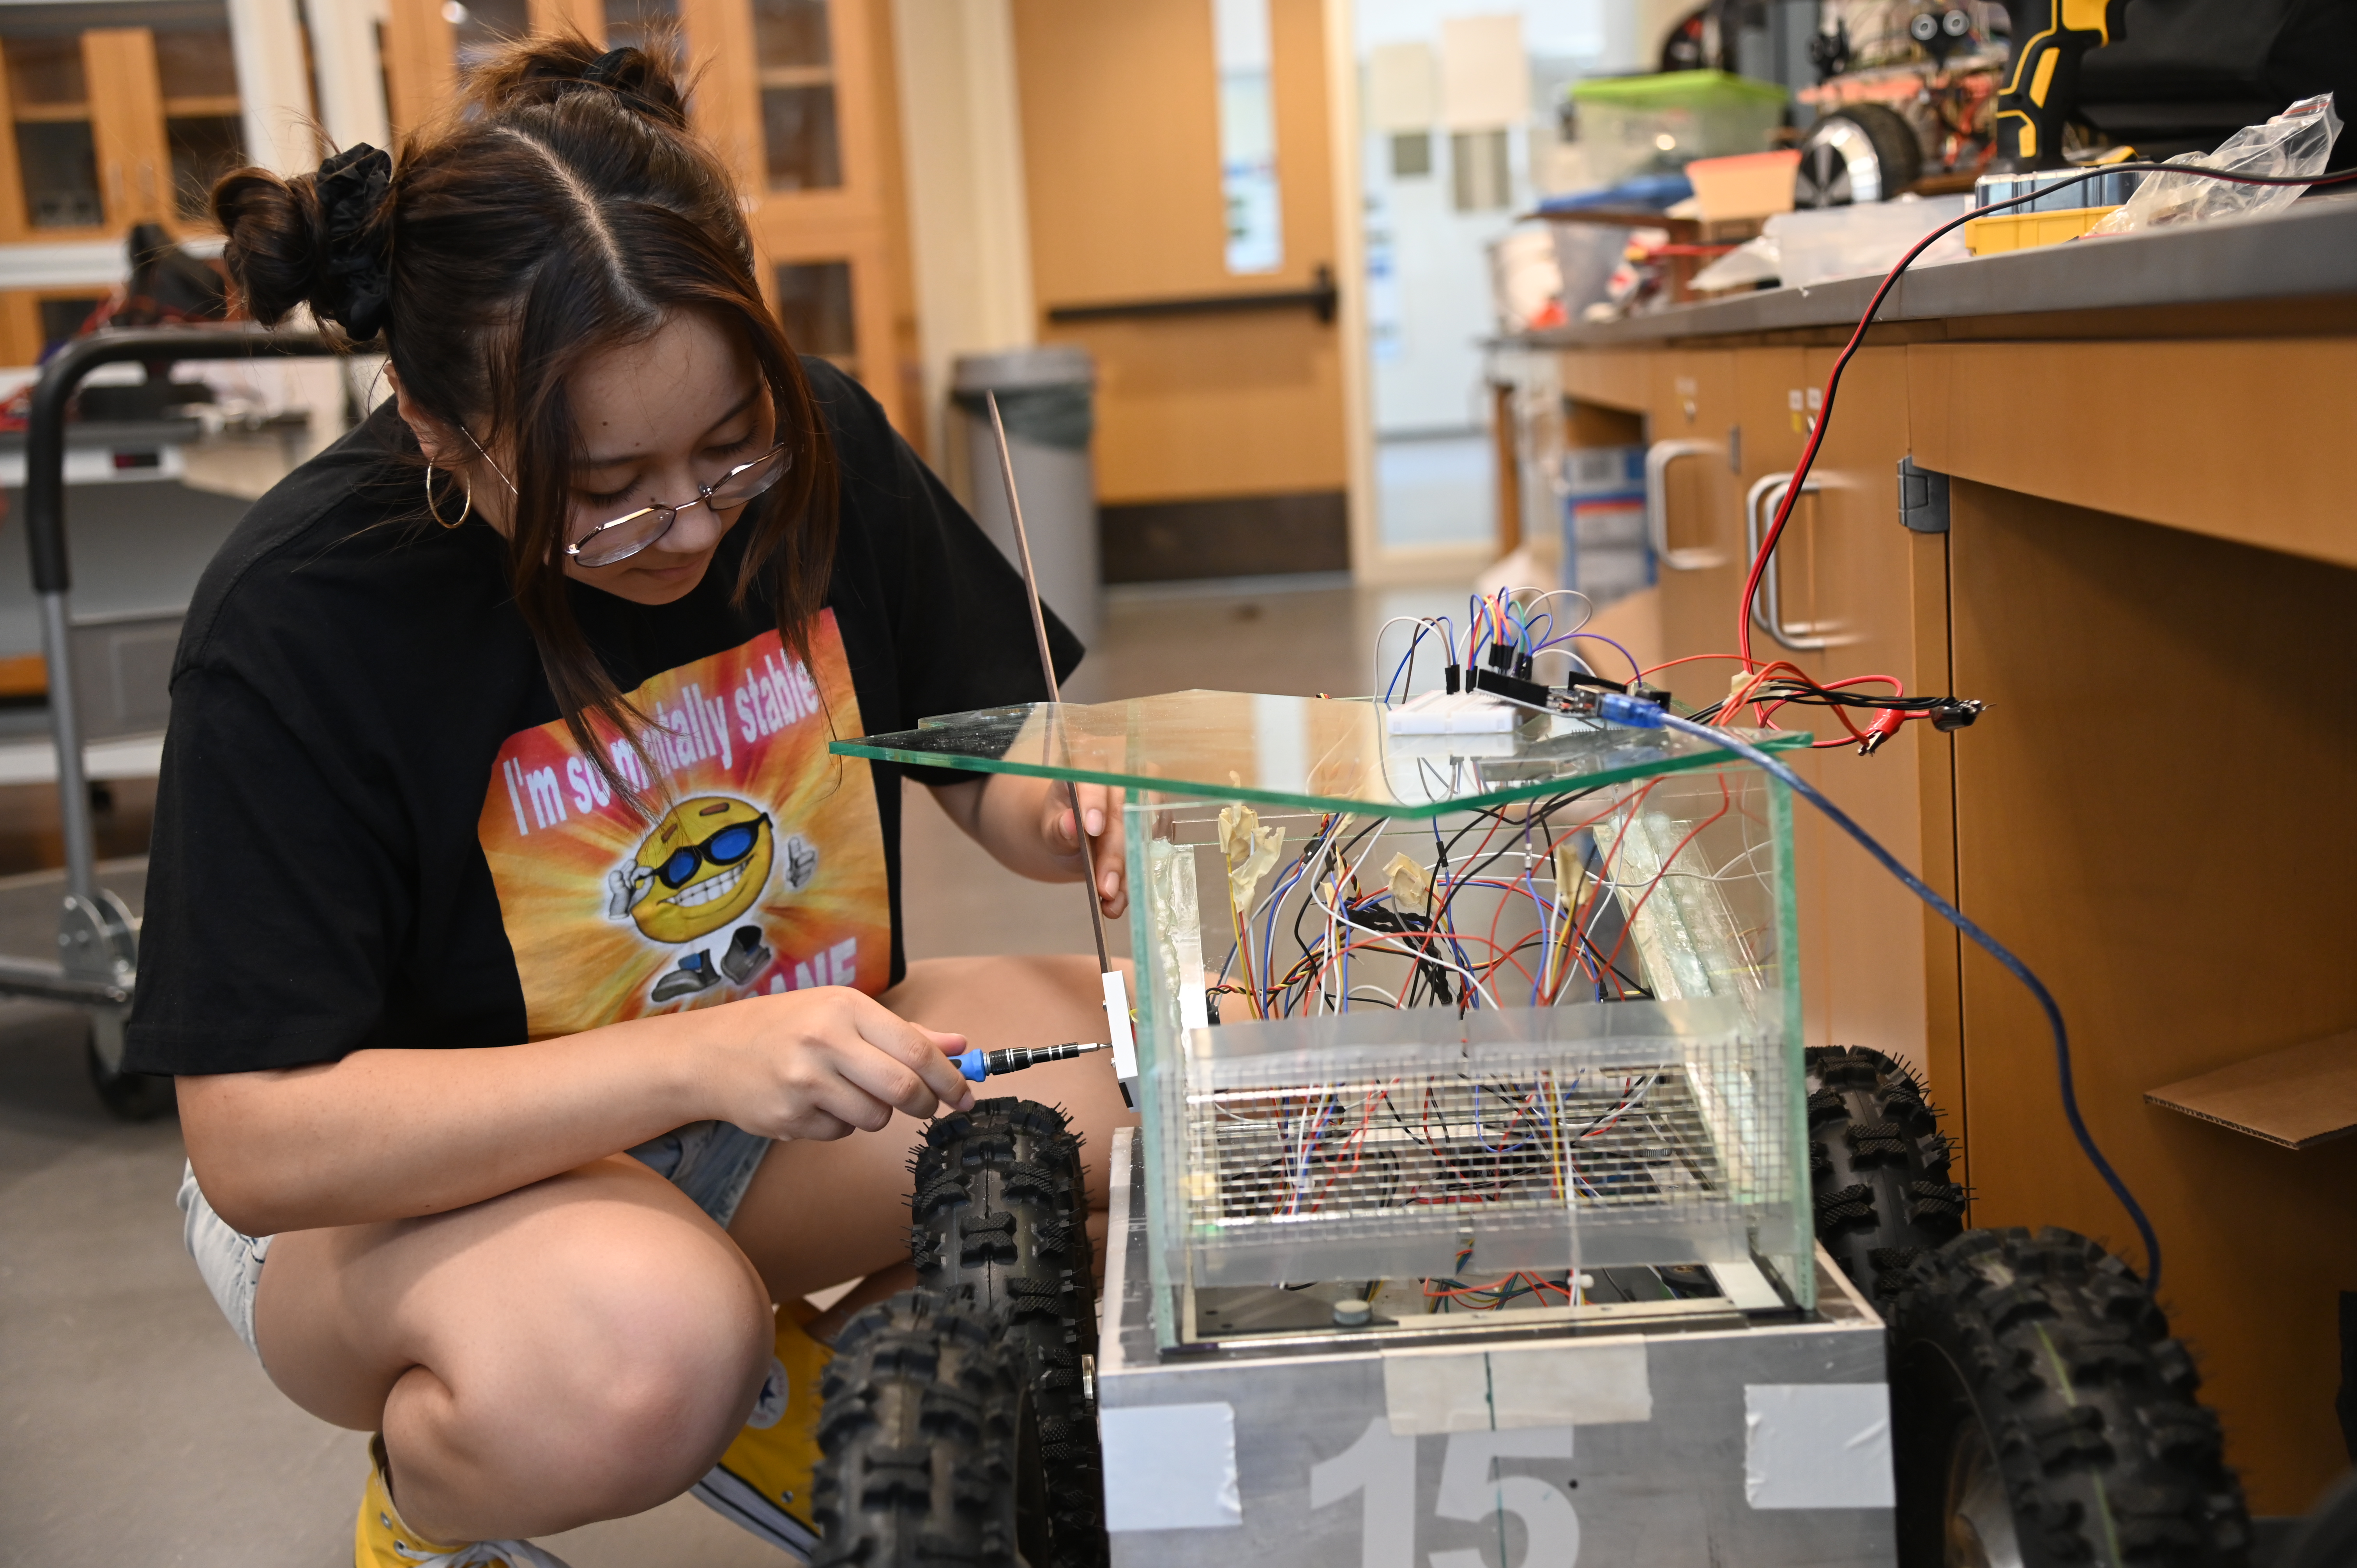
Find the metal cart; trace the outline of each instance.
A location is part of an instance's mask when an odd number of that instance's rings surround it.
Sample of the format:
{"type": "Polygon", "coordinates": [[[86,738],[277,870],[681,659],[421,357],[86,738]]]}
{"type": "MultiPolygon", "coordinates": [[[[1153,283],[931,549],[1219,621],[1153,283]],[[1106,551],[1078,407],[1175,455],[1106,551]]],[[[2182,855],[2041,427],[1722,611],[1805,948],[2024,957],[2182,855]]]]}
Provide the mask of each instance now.
{"type": "Polygon", "coordinates": [[[40,621],[65,861],[65,888],[58,912],[55,954],[0,954],[0,994],[70,1002],[91,1016],[91,1065],[94,1085],[112,1111],[135,1119],[158,1113],[170,1103],[166,1085],[123,1073],[124,1032],[137,981],[139,921],[124,897],[99,883],[89,781],[84,755],[89,699],[74,664],[79,625],[72,616],[65,510],[67,429],[70,403],[91,371],[105,364],[139,361],[156,370],[188,360],[251,360],[264,355],[322,357],[338,351],[315,333],[265,330],[248,325],[110,329],[70,342],[48,362],[34,388],[27,434],[24,514],[40,621]]]}

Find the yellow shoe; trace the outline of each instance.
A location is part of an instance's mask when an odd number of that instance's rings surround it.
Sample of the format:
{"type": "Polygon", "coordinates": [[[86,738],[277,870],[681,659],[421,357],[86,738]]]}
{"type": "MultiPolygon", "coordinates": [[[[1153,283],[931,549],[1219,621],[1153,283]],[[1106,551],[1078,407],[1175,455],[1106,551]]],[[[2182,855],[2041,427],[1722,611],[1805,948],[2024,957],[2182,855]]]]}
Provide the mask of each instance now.
{"type": "Polygon", "coordinates": [[[772,1367],[751,1417],[714,1468],[692,1490],[694,1497],[745,1529],[797,1557],[806,1558],[820,1541],[811,1513],[813,1477],[819,1458],[818,1426],[822,1408],[821,1380],[833,1351],[804,1330],[818,1313],[799,1300],[779,1309],[772,1367]]]}
{"type": "Polygon", "coordinates": [[[371,1440],[371,1465],[356,1523],[354,1568],[568,1568],[561,1560],[524,1541],[492,1541],[446,1546],[425,1541],[404,1523],[393,1505],[386,1477],[386,1459],[381,1435],[371,1440]]]}

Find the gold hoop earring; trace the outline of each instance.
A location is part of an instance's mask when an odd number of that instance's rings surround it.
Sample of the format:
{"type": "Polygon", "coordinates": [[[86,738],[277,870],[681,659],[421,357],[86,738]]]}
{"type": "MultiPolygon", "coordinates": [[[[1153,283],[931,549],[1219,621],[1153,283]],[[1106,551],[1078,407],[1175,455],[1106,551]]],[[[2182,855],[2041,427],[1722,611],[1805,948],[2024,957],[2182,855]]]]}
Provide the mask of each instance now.
{"type": "Polygon", "coordinates": [[[472,510],[471,480],[462,479],[464,490],[460,518],[456,521],[447,521],[441,516],[436,506],[432,489],[432,480],[436,468],[429,463],[425,469],[424,486],[425,504],[430,517],[445,530],[454,530],[462,525],[472,510]]]}

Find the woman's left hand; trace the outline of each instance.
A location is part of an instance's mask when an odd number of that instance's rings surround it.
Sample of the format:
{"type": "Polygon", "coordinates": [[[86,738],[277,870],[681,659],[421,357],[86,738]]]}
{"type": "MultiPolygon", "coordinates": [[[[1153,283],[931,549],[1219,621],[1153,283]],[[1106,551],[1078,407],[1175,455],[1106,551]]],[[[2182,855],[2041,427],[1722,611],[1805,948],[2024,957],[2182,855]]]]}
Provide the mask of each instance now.
{"type": "MultiPolygon", "coordinates": [[[[1105,918],[1119,918],[1126,910],[1128,902],[1125,866],[1125,843],[1121,822],[1122,790],[1103,785],[1082,783],[1071,787],[1077,791],[1080,821],[1083,822],[1093,855],[1099,907],[1105,918]]],[[[1087,868],[1080,851],[1080,828],[1066,785],[1050,782],[1042,800],[1041,834],[1051,854],[1065,865],[1075,881],[1085,877],[1087,868]]]]}
{"type": "Polygon", "coordinates": [[[1065,782],[995,773],[985,779],[935,787],[933,792],[948,815],[1002,864],[1021,875],[1040,881],[1080,881],[1087,875],[1080,840],[1084,831],[1094,856],[1099,908],[1106,918],[1119,918],[1128,908],[1125,846],[1121,820],[1122,790],[1085,782],[1077,786],[1080,811],[1077,822],[1065,782]]]}

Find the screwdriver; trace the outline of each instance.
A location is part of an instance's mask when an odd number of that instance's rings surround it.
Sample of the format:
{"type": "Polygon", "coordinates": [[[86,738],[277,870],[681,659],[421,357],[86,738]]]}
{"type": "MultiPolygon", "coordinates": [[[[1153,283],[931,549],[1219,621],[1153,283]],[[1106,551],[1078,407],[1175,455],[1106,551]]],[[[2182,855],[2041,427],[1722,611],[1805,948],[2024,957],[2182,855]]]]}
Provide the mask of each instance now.
{"type": "Polygon", "coordinates": [[[990,1074],[1008,1072],[1048,1063],[1071,1059],[1085,1054],[1111,1049],[1110,1042],[1069,1042],[1039,1047],[1012,1047],[988,1052],[976,1048],[952,1058],[963,1077],[978,1083],[990,1074]]]}

